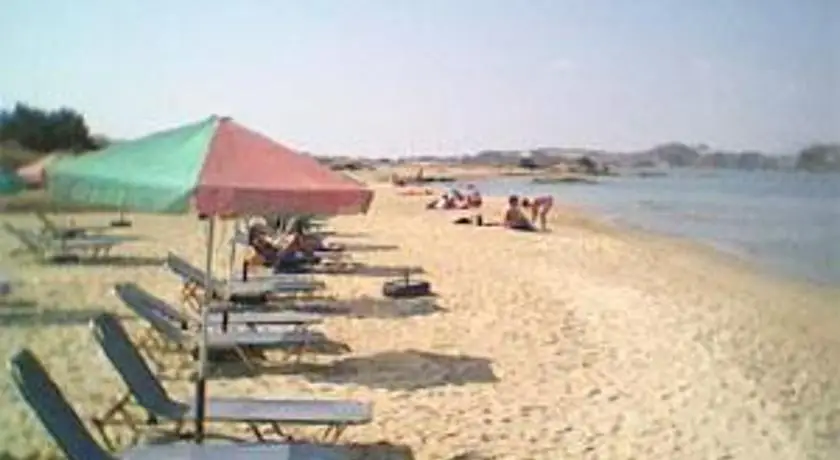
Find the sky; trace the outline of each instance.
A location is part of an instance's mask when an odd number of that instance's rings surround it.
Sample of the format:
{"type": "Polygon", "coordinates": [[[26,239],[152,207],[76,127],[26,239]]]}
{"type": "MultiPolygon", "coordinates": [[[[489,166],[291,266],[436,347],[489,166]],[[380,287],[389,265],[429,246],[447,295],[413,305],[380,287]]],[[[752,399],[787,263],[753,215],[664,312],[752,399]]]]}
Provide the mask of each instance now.
{"type": "Polygon", "coordinates": [[[0,21],[0,105],[8,107],[20,101],[44,108],[68,106],[84,113],[93,132],[124,140],[218,114],[228,116],[291,147],[326,155],[385,156],[468,153],[483,149],[524,149],[549,146],[584,147],[623,151],[642,149],[664,142],[702,143],[725,149],[758,149],[771,153],[791,153],[813,142],[840,141],[840,1],[834,0],[269,0],[4,0],[0,21]]]}

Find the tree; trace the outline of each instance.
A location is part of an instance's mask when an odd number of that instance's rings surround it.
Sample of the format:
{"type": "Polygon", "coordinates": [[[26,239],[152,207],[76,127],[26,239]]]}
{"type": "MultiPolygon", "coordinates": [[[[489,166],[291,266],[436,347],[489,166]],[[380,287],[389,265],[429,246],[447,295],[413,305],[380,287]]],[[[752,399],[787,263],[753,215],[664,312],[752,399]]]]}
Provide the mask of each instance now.
{"type": "Polygon", "coordinates": [[[13,142],[25,149],[41,153],[63,150],[77,152],[95,149],[97,145],[92,138],[83,116],[74,110],[67,108],[62,108],[50,111],[32,107],[22,103],[17,103],[13,110],[0,112],[0,143],[13,142]]]}

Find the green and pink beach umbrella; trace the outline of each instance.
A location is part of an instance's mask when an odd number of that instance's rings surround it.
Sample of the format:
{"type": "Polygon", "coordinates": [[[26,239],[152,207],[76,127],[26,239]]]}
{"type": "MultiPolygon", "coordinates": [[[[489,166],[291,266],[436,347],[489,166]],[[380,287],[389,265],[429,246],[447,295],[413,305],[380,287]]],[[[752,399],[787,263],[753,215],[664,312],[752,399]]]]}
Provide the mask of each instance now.
{"type": "Polygon", "coordinates": [[[203,215],[255,214],[275,212],[332,215],[346,213],[365,212],[372,199],[373,193],[357,181],[329,169],[310,157],[298,153],[227,118],[213,117],[200,122],[153,134],[134,141],[121,142],[103,150],[55,161],[46,167],[47,188],[54,201],[102,205],[135,212],[168,213],[183,213],[193,208],[203,215]]]}
{"type": "MultiPolygon", "coordinates": [[[[275,214],[307,214],[330,215],[367,212],[374,194],[361,183],[345,175],[333,171],[313,158],[296,152],[225,117],[213,116],[205,120],[110,146],[103,150],[54,161],[46,167],[46,188],[54,201],[106,206],[125,211],[144,213],[185,213],[192,210],[209,217],[206,267],[207,285],[212,284],[213,246],[216,216],[275,214]]],[[[196,386],[197,440],[202,440],[206,385],[207,308],[203,308],[198,382],[196,386]]],[[[206,290],[205,302],[210,303],[210,290],[206,290]]]]}

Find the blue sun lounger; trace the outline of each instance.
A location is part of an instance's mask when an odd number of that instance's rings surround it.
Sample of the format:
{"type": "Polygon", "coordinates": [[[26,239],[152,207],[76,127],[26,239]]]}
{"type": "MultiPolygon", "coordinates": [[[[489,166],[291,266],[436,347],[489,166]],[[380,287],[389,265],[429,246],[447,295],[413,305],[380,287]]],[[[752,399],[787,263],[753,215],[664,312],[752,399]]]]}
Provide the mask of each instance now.
{"type": "Polygon", "coordinates": [[[8,366],[13,382],[22,398],[30,407],[61,450],[71,460],[160,460],[231,460],[235,459],[276,460],[343,460],[349,457],[348,453],[340,447],[297,443],[293,444],[269,443],[261,444],[196,444],[184,443],[136,446],[116,456],[102,448],[88,431],[78,414],[68,402],[37,358],[29,351],[24,349],[14,354],[9,361],[8,366]]]}
{"type": "MultiPolygon", "coordinates": [[[[265,426],[278,436],[289,438],[282,430],[280,425],[295,425],[324,426],[323,440],[335,442],[348,426],[369,423],[373,418],[370,404],[346,400],[225,398],[208,398],[205,415],[207,421],[246,423],[258,440],[265,441],[260,427],[265,426]]],[[[93,335],[107,357],[128,387],[128,392],[105,416],[97,420],[97,426],[106,438],[103,428],[109,417],[133,400],[145,410],[154,424],[160,419],[176,423],[176,432],[180,432],[184,422],[194,421],[196,411],[192,404],[172,399],[147,365],[124,329],[112,315],[102,314],[90,321],[93,335]]]]}
{"type": "MultiPolygon", "coordinates": [[[[244,325],[255,330],[257,325],[292,325],[300,327],[322,323],[324,319],[321,315],[291,311],[253,311],[236,308],[236,305],[227,304],[220,308],[212,308],[208,313],[208,323],[212,326],[220,326],[224,331],[229,326],[240,326],[244,325]]],[[[173,321],[181,324],[183,330],[199,320],[195,316],[187,314],[134,283],[120,283],[115,286],[115,291],[122,302],[148,305],[173,321]]]]}
{"type": "MultiPolygon", "coordinates": [[[[303,279],[294,275],[278,275],[266,277],[252,277],[248,281],[234,280],[227,281],[216,279],[211,280],[211,286],[213,297],[217,299],[228,299],[235,302],[239,300],[253,303],[255,299],[260,302],[265,302],[271,295],[288,295],[311,294],[326,287],[324,282],[307,279],[303,279]]],[[[206,272],[176,254],[169,252],[166,259],[166,266],[183,281],[182,294],[185,301],[196,307],[200,301],[199,295],[206,289],[206,272]]]]}
{"type": "Polygon", "coordinates": [[[4,230],[18,240],[28,252],[46,261],[65,261],[78,260],[79,255],[87,255],[93,258],[109,256],[112,249],[118,245],[130,241],[126,238],[117,236],[99,235],[94,235],[82,238],[70,239],[56,239],[52,237],[43,237],[28,230],[15,227],[8,223],[3,223],[4,230]]]}
{"type": "MultiPolygon", "coordinates": [[[[291,327],[284,329],[273,329],[269,331],[257,331],[246,329],[233,329],[226,331],[210,329],[207,335],[207,349],[211,356],[214,352],[233,351],[249,369],[253,370],[257,367],[246,351],[253,350],[261,351],[274,350],[283,351],[287,357],[295,356],[295,362],[300,362],[304,353],[311,347],[331,342],[323,333],[309,330],[291,327]]],[[[180,324],[175,322],[157,309],[155,304],[135,298],[122,296],[123,292],[117,291],[117,295],[129,308],[146,321],[157,337],[164,339],[164,343],[174,345],[176,348],[190,352],[193,356],[197,356],[197,338],[191,331],[183,330],[180,324]]],[[[144,345],[157,342],[147,334],[144,338],[144,345]]],[[[345,344],[344,349],[350,349],[345,344]]],[[[145,348],[151,353],[151,348],[145,348]]]]}

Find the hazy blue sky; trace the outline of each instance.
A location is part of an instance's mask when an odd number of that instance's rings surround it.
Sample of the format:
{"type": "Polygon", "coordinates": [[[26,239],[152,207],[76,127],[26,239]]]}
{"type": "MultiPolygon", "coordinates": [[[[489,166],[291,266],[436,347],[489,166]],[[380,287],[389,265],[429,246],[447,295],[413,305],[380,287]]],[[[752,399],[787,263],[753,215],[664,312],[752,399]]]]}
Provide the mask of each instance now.
{"type": "Polygon", "coordinates": [[[758,148],[776,152],[790,151],[813,141],[840,140],[840,0],[298,0],[2,0],[0,19],[0,101],[7,106],[18,100],[45,107],[66,105],[83,111],[94,131],[117,137],[132,137],[217,113],[228,115],[291,146],[327,154],[394,155],[435,152],[458,153],[485,148],[522,148],[553,145],[632,149],[672,140],[707,143],[726,148],[758,148]]]}

